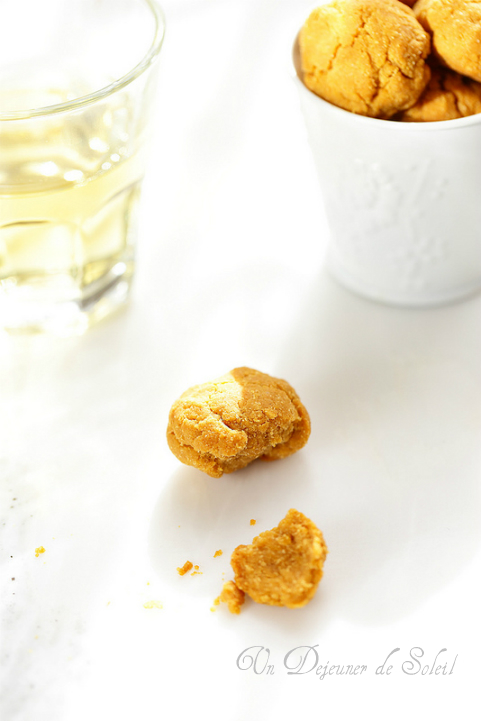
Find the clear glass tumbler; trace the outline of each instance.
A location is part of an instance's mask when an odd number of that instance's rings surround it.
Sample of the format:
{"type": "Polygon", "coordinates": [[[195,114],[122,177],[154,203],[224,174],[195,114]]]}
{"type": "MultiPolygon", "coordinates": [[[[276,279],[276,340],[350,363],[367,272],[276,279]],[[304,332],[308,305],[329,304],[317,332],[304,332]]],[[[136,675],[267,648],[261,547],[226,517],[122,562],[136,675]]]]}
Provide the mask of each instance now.
{"type": "Polygon", "coordinates": [[[164,17],[155,2],[147,0],[0,0],[0,241],[0,326],[12,332],[51,332],[62,335],[78,334],[126,302],[128,297],[135,264],[136,218],[151,126],[158,56],[164,36],[164,17]]]}

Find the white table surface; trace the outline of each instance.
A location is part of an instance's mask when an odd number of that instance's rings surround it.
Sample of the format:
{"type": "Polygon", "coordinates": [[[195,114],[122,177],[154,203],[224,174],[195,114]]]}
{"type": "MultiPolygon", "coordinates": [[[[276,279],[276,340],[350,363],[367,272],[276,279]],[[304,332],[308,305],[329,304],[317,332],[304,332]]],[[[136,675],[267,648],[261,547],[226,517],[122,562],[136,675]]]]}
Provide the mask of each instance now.
{"type": "Polygon", "coordinates": [[[295,0],[163,0],[169,26],[162,54],[156,139],[145,184],[137,277],[130,308],[77,339],[0,336],[1,390],[0,436],[2,625],[1,629],[2,720],[67,721],[118,719],[302,719],[472,719],[479,672],[481,417],[481,298],[426,312],[399,310],[368,302],[339,287],[322,269],[328,234],[295,89],[288,73],[290,42],[313,3],[295,0]],[[179,463],[167,449],[165,431],[169,407],[182,390],[244,364],[287,379],[297,389],[312,418],[312,434],[307,447],[293,457],[271,464],[258,463],[217,481],[179,463]],[[305,512],[323,529],[330,551],[318,594],[306,608],[295,611],[246,603],[240,617],[210,607],[230,572],[229,558],[234,546],[277,524],[291,506],[305,512]],[[314,672],[288,675],[283,659],[296,646],[316,646],[320,664],[366,665],[363,674],[320,677],[314,672]],[[238,669],[236,658],[249,646],[269,647],[274,675],[238,669]],[[405,673],[412,648],[424,649],[423,664],[446,663],[446,673],[405,673]],[[179,577],[175,569],[189,558],[204,575],[179,577]],[[390,676],[374,673],[394,648],[390,676]],[[144,608],[152,600],[163,608],[144,608]]]}

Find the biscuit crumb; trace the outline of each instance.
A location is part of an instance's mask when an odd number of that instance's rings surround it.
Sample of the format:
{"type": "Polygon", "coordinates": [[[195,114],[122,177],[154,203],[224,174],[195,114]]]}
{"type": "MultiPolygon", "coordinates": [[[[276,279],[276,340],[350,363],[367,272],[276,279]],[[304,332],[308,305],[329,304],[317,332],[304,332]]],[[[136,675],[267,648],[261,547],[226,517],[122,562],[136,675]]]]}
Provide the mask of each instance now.
{"type": "Polygon", "coordinates": [[[250,521],[250,525],[253,526],[256,524],[256,520],[255,519],[251,519],[250,521]]]}
{"type": "Polygon", "coordinates": [[[42,546],[41,546],[35,549],[35,557],[39,557],[39,555],[45,553],[45,548],[42,546]]]}
{"type": "Polygon", "coordinates": [[[182,567],[177,567],[177,570],[180,576],[184,575],[193,568],[193,564],[189,561],[186,561],[182,567]]]}
{"type": "Polygon", "coordinates": [[[241,608],[245,600],[245,594],[233,581],[229,581],[224,584],[220,597],[220,601],[226,603],[230,612],[234,614],[240,614],[241,608]]]}
{"type": "Polygon", "coordinates": [[[210,608],[211,612],[214,612],[218,609],[215,607],[219,606],[220,602],[220,596],[218,596],[213,602],[213,606],[210,608]]]}
{"type": "Polygon", "coordinates": [[[167,432],[168,447],[181,462],[195,467],[215,478],[242,468],[258,458],[270,461],[287,457],[306,445],[310,432],[310,420],[307,412],[293,388],[285,381],[246,367],[240,367],[213,381],[190,388],[174,403],[170,411],[167,432]]]}
{"type": "Polygon", "coordinates": [[[199,565],[194,565],[194,569],[197,570],[199,570],[199,565]]]}
{"type": "Polygon", "coordinates": [[[203,572],[197,571],[193,571],[190,575],[192,576],[199,575],[203,575],[203,572]]]}
{"type": "Polygon", "coordinates": [[[157,600],[152,600],[143,604],[143,607],[147,609],[152,609],[154,608],[163,609],[163,606],[161,602],[157,600]]]}
{"type": "Polygon", "coordinates": [[[223,555],[223,551],[221,550],[217,550],[214,555],[213,557],[215,558],[220,556],[223,555]]]}
{"type": "Polygon", "coordinates": [[[265,532],[254,538],[251,546],[241,545],[234,550],[231,559],[231,564],[235,574],[235,584],[255,601],[264,604],[297,608],[304,606],[314,595],[323,574],[323,566],[328,550],[321,532],[312,521],[295,509],[291,509],[277,527],[265,532]]]}

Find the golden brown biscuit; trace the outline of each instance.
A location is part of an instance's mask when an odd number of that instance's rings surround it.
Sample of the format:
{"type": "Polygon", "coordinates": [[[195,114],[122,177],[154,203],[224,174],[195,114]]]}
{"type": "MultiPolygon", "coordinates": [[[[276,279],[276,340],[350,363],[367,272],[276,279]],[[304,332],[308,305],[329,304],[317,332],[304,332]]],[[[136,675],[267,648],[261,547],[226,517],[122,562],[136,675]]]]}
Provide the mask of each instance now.
{"type": "Polygon", "coordinates": [[[295,509],[291,509],[276,528],[262,533],[253,539],[251,546],[239,545],[232,554],[231,564],[235,574],[235,585],[258,603],[295,608],[304,606],[314,595],[323,573],[323,566],[328,550],[321,532],[312,521],[295,509]]]}
{"type": "Polygon", "coordinates": [[[190,388],[173,404],[169,416],[167,438],[170,449],[178,459],[215,477],[243,468],[255,459],[274,460],[286,457],[304,446],[310,434],[310,420],[307,412],[293,388],[285,381],[246,367],[236,369],[212,382],[190,388]]]}
{"type": "Polygon", "coordinates": [[[403,112],[399,118],[401,121],[412,122],[425,122],[440,121],[464,117],[481,112],[481,84],[460,75],[446,68],[432,68],[432,76],[427,88],[413,107],[403,112]]]}
{"type": "Polygon", "coordinates": [[[434,54],[446,65],[452,69],[477,81],[481,81],[481,0],[419,0],[413,8],[415,16],[425,29],[432,34],[432,42],[434,54]]]}
{"type": "Polygon", "coordinates": [[[430,38],[416,20],[411,9],[396,0],[335,0],[313,11],[300,32],[299,43],[304,84],[311,90],[324,99],[342,108],[358,114],[381,118],[389,118],[397,113],[414,105],[430,79],[430,70],[424,61],[430,50],[430,38]]]}

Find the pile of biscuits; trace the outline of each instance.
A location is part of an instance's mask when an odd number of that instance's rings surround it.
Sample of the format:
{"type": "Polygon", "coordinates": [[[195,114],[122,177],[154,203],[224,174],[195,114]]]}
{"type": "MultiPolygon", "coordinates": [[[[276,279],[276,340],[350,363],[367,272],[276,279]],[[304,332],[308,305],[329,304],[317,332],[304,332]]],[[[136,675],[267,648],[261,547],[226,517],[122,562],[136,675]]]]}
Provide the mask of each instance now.
{"type": "Polygon", "coordinates": [[[308,88],[326,101],[351,112],[371,117],[412,122],[442,121],[464,117],[481,112],[481,0],[353,0],[333,0],[313,11],[298,34],[303,81],[308,88]]]}

